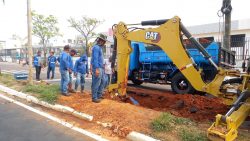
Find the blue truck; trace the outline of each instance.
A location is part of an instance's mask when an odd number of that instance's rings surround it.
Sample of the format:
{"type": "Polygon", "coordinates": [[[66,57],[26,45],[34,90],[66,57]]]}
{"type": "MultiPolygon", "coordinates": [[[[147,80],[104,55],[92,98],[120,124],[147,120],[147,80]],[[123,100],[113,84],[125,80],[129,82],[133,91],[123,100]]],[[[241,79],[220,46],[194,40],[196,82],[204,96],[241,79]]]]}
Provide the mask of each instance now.
{"type": "MultiPolygon", "coordinates": [[[[140,86],[143,82],[159,84],[171,84],[172,90],[176,93],[182,94],[187,93],[194,93],[195,91],[191,84],[187,80],[181,73],[164,51],[160,47],[149,44],[142,43],[138,42],[131,42],[131,46],[133,50],[130,56],[129,74],[129,78],[133,83],[140,86]]],[[[232,68],[235,63],[235,57],[234,52],[229,51],[221,47],[219,43],[213,42],[208,44],[202,44],[206,47],[206,51],[212,56],[212,60],[219,66],[225,68],[232,68]]],[[[186,45],[187,51],[190,56],[196,64],[197,69],[201,70],[204,82],[208,82],[212,80],[215,76],[217,72],[215,68],[206,60],[198,50],[190,45],[186,45]]]]}

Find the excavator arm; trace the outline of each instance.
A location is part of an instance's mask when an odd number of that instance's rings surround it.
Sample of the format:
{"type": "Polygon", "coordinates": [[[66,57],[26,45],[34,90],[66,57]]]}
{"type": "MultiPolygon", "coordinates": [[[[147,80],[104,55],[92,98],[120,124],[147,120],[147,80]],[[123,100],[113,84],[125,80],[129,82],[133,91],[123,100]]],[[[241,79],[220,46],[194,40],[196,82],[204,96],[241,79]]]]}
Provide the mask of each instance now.
{"type": "Polygon", "coordinates": [[[212,60],[210,56],[200,44],[196,41],[182,24],[179,17],[175,17],[167,20],[145,21],[139,25],[154,25],[158,27],[154,28],[128,28],[128,25],[122,22],[113,26],[113,30],[115,38],[114,50],[116,55],[117,79],[116,83],[109,85],[108,89],[110,93],[120,96],[126,96],[129,66],[129,56],[132,51],[131,45],[131,41],[141,42],[158,46],[168,55],[175,65],[190,83],[196,90],[208,93],[218,97],[223,98],[224,102],[232,107],[226,115],[217,115],[215,123],[208,129],[208,135],[209,139],[231,141],[237,137],[237,129],[247,117],[250,111],[250,97],[249,87],[250,89],[249,81],[250,75],[245,75],[241,76],[244,79],[240,79],[237,86],[232,88],[233,84],[224,82],[225,76],[231,76],[240,78],[239,72],[232,70],[225,70],[217,66],[212,60]],[[201,73],[192,59],[187,52],[182,42],[182,34],[192,41],[203,56],[217,69],[217,74],[211,82],[205,83],[201,77],[201,73]]]}
{"type": "Polygon", "coordinates": [[[114,26],[114,33],[117,43],[117,83],[109,86],[109,91],[117,91],[119,95],[126,95],[126,91],[128,78],[129,59],[129,55],[133,49],[130,46],[130,42],[133,41],[141,42],[151,44],[158,46],[164,50],[164,51],[170,58],[176,66],[197,91],[201,91],[213,94],[217,94],[214,96],[218,96],[219,92],[220,86],[226,75],[225,71],[217,66],[212,60],[209,54],[205,50],[191,35],[181,23],[179,17],[175,17],[168,20],[159,20],[154,22],[148,21],[142,22],[142,25],[159,25],[158,27],[154,28],[141,29],[130,32],[126,24],[122,22],[114,26]],[[210,62],[217,69],[219,73],[211,83],[207,84],[204,82],[201,76],[201,72],[197,68],[194,62],[190,57],[182,43],[182,32],[192,41],[197,45],[199,50],[210,62]]]}

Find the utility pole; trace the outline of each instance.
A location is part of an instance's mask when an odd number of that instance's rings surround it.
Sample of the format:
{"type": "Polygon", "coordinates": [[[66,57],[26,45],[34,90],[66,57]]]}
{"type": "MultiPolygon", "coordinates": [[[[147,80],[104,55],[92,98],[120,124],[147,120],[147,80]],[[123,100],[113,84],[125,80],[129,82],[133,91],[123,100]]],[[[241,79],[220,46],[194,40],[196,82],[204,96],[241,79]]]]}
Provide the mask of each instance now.
{"type": "Polygon", "coordinates": [[[230,45],[231,35],[230,37],[231,31],[231,10],[232,12],[231,0],[223,0],[223,5],[222,3],[221,11],[223,14],[225,23],[224,24],[224,28],[223,43],[223,47],[230,50],[231,44],[230,45]]]}
{"type": "Polygon", "coordinates": [[[33,84],[33,77],[32,62],[33,53],[32,44],[32,24],[31,9],[31,0],[27,0],[27,17],[28,33],[28,50],[29,62],[28,60],[29,64],[29,75],[28,80],[29,84],[33,84]]]}

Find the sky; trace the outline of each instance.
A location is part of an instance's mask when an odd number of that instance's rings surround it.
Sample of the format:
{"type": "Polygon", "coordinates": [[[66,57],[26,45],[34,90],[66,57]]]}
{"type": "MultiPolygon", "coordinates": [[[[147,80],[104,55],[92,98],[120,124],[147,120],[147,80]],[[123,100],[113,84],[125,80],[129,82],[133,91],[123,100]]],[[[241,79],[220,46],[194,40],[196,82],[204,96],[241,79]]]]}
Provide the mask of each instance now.
{"type": "MultiPolygon", "coordinates": [[[[127,23],[139,23],[144,20],[154,20],[171,18],[175,16],[179,16],[184,24],[184,25],[189,26],[196,25],[219,22],[219,18],[217,15],[217,11],[221,8],[222,0],[31,0],[31,8],[40,14],[47,15],[53,15],[58,18],[60,31],[64,36],[66,38],[74,37],[77,33],[74,29],[69,27],[67,20],[70,17],[80,18],[82,16],[86,16],[99,19],[100,20],[106,21],[95,30],[98,32],[107,32],[110,27],[120,21],[127,23]]],[[[27,0],[5,0],[5,4],[0,3],[0,40],[5,40],[15,34],[23,38],[27,36],[27,25],[26,8],[27,0]]],[[[233,8],[232,17],[233,20],[246,19],[250,19],[250,0],[232,0],[232,4],[233,8]]]]}

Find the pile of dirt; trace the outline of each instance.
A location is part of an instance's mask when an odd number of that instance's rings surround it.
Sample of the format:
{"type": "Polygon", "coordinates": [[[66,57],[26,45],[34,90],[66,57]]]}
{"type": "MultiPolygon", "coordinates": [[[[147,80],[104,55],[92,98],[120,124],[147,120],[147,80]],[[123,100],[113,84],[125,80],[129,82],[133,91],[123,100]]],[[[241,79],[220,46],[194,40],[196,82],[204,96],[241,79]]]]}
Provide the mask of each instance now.
{"type": "MultiPolygon", "coordinates": [[[[214,120],[216,115],[219,114],[225,114],[229,108],[223,103],[222,99],[217,98],[213,97],[214,98],[197,95],[185,94],[181,95],[179,94],[175,94],[171,92],[143,89],[142,88],[128,87],[128,94],[132,97],[139,102],[140,106],[152,109],[158,111],[166,112],[170,112],[174,115],[178,116],[192,119],[198,121],[214,120]]],[[[132,103],[130,102],[132,101],[128,100],[125,102],[132,103]]]]}
{"type": "Polygon", "coordinates": [[[131,130],[136,131],[144,133],[150,133],[150,127],[149,129],[150,123],[151,121],[160,115],[160,112],[154,110],[136,106],[129,103],[118,102],[113,100],[108,99],[104,99],[101,103],[93,103],[91,100],[91,95],[88,93],[80,94],[79,92],[68,97],[62,96],[59,97],[58,102],[60,104],[68,106],[74,108],[74,109],[94,116],[94,122],[101,121],[99,122],[106,123],[112,123],[112,127],[110,127],[114,134],[118,135],[121,137],[125,137],[131,130]]]}
{"type": "Polygon", "coordinates": [[[211,98],[203,96],[186,94],[182,95],[174,94],[171,92],[152,90],[147,90],[142,88],[128,87],[128,94],[132,97],[139,102],[139,106],[133,105],[130,100],[126,99],[126,101],[121,101],[121,99],[117,97],[115,99],[110,97],[107,93],[104,100],[100,103],[93,103],[91,100],[91,96],[89,92],[85,92],[84,94],[76,93],[71,96],[67,97],[61,96],[58,101],[59,104],[65,105],[74,108],[74,109],[94,116],[94,122],[100,121],[102,123],[112,123],[111,129],[113,133],[121,137],[125,137],[129,132],[133,130],[147,134],[151,132],[149,127],[151,121],[159,116],[161,112],[169,112],[176,116],[188,118],[198,121],[202,121],[213,120],[218,113],[223,114],[228,110],[227,106],[223,104],[221,99],[215,98],[211,98]]]}

